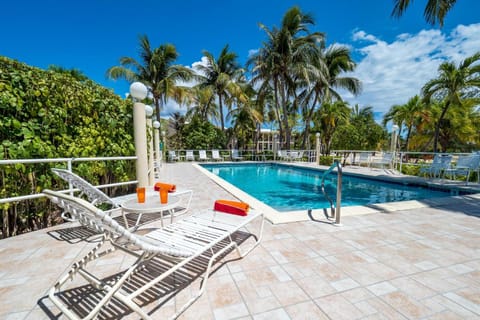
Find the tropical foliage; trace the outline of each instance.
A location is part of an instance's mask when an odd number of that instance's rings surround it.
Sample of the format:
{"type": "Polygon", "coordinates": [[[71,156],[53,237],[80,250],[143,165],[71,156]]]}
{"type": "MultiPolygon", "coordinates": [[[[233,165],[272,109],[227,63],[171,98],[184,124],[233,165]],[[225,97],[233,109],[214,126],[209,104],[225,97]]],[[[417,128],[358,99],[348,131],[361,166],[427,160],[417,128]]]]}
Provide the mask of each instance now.
{"type": "MultiPolygon", "coordinates": [[[[426,5],[424,11],[424,15],[425,19],[429,24],[434,25],[437,23],[442,27],[443,26],[445,17],[449,11],[453,8],[457,1],[455,0],[427,0],[426,5]]],[[[394,8],[391,15],[398,18],[402,16],[410,4],[414,0],[394,0],[394,8]]]]}
{"type": "Polygon", "coordinates": [[[114,66],[107,70],[107,76],[113,79],[123,78],[130,82],[139,81],[145,84],[149,89],[153,97],[157,121],[160,121],[161,109],[168,99],[172,99],[182,104],[188,98],[189,88],[178,84],[180,82],[188,81],[194,76],[190,69],[183,66],[174,64],[179,55],[174,45],[168,44],[161,45],[157,48],[152,48],[149,40],[146,35],[139,36],[140,48],[140,61],[130,57],[124,57],[120,58],[120,66],[114,66]]]}
{"type": "MultiPolygon", "coordinates": [[[[0,159],[21,159],[40,158],[117,156],[133,154],[131,104],[128,100],[123,100],[111,91],[85,79],[80,81],[68,72],[47,71],[31,67],[19,62],[0,56],[0,138],[1,146],[0,159]]],[[[4,198],[40,192],[56,183],[50,173],[50,166],[63,165],[54,163],[46,165],[27,165],[19,164],[2,167],[0,198],[4,198]]],[[[50,216],[45,201],[25,202],[1,205],[2,236],[8,236],[50,225],[55,222],[55,217],[50,216]]],[[[94,166],[80,165],[74,169],[91,181],[111,182],[115,175],[118,179],[127,180],[132,172],[132,163],[117,162],[113,164],[99,162],[94,166]]]]}

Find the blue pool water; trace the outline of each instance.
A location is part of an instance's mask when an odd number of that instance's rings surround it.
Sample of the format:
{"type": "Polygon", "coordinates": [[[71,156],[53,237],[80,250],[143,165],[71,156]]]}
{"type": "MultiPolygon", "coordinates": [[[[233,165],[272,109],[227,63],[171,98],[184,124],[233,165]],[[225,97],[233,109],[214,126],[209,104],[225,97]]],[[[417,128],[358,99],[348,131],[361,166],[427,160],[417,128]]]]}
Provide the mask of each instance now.
{"type": "MultiPolygon", "coordinates": [[[[266,163],[268,164],[204,164],[203,167],[259,200],[279,211],[287,211],[329,208],[329,204],[325,199],[321,190],[321,181],[324,171],[278,164],[266,163]]],[[[428,189],[420,186],[399,184],[351,176],[344,174],[342,181],[342,206],[362,205],[409,200],[417,200],[449,196],[451,192],[428,189]]],[[[325,178],[325,188],[329,196],[335,201],[336,191],[336,171],[325,178]]]]}

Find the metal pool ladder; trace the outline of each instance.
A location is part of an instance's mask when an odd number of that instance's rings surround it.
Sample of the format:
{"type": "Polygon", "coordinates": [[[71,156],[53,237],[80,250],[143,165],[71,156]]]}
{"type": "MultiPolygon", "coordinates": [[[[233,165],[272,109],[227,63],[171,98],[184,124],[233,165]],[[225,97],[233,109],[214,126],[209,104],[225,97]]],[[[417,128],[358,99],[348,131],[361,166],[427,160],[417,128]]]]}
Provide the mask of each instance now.
{"type": "Polygon", "coordinates": [[[340,226],[341,207],[342,185],[342,167],[339,160],[334,160],[333,164],[329,168],[323,175],[321,182],[321,190],[323,194],[330,204],[331,214],[330,219],[336,218],[334,224],[340,226]],[[325,190],[325,177],[330,174],[335,167],[337,168],[337,185],[336,202],[336,206],[333,205],[333,201],[328,195],[325,190]]]}

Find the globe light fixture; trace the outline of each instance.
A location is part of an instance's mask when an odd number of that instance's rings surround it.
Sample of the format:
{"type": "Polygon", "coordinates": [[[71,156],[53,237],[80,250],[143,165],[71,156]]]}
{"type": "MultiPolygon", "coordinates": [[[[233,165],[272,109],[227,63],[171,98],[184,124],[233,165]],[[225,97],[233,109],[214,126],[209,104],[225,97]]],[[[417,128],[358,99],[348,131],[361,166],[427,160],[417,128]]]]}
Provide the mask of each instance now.
{"type": "Polygon", "coordinates": [[[143,83],[139,82],[133,82],[130,86],[130,95],[138,101],[140,101],[146,98],[148,93],[148,89],[147,88],[143,83]]]}
{"type": "Polygon", "coordinates": [[[147,118],[150,118],[153,114],[153,110],[152,106],[148,105],[145,105],[145,113],[147,118]]]}

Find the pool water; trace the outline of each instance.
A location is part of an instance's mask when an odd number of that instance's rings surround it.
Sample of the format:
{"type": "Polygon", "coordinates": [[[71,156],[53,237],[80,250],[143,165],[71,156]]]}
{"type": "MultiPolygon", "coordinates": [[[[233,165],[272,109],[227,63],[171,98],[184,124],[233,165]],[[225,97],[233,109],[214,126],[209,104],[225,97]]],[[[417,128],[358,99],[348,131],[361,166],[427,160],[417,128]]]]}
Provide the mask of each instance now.
{"type": "MultiPolygon", "coordinates": [[[[254,197],[279,211],[288,211],[329,208],[330,204],[325,198],[321,190],[321,182],[324,171],[315,169],[301,168],[286,165],[270,163],[266,164],[205,164],[201,166],[254,197]]],[[[342,206],[364,205],[409,200],[417,200],[449,196],[450,192],[430,189],[416,185],[407,185],[350,176],[344,173],[342,181],[342,206]]],[[[332,200],[336,200],[336,186],[337,172],[332,172],[325,180],[325,190],[332,200]]]]}

